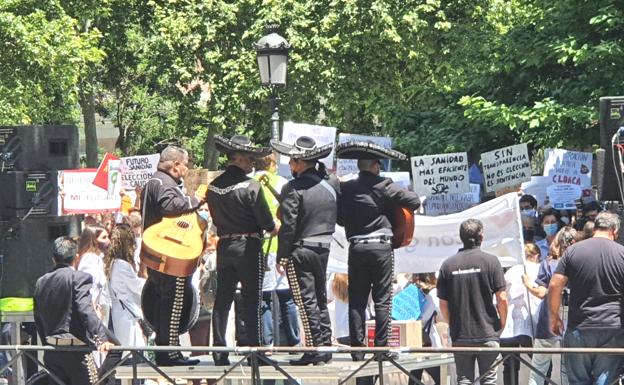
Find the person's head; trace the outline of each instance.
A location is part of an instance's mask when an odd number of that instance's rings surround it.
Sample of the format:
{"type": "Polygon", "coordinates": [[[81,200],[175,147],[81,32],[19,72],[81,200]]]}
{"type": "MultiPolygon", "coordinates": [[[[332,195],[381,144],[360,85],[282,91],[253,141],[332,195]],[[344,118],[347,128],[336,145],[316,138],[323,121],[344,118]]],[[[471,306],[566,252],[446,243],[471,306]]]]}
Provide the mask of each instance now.
{"type": "Polygon", "coordinates": [[[538,205],[536,198],[529,194],[524,194],[519,200],[519,205],[521,210],[525,211],[526,210],[536,210],[537,208],[537,203],[538,205]]]}
{"type": "Polygon", "coordinates": [[[135,237],[136,238],[141,237],[142,233],[142,221],[140,215],[134,215],[130,214],[125,216],[122,219],[122,224],[127,224],[132,230],[135,237]]]}
{"type": "Polygon", "coordinates": [[[158,168],[161,171],[165,172],[178,181],[187,174],[189,167],[189,157],[187,151],[177,146],[167,146],[161,153],[158,168]]]}
{"type": "Polygon", "coordinates": [[[597,201],[593,201],[583,205],[582,210],[582,216],[588,220],[591,221],[595,221],[596,218],[598,214],[602,211],[602,207],[600,205],[597,201]]]}
{"type": "Polygon", "coordinates": [[[541,219],[540,223],[545,234],[546,234],[547,238],[552,239],[556,235],[559,230],[561,226],[560,215],[558,210],[551,208],[549,208],[542,213],[541,219]]]}
{"type": "Polygon", "coordinates": [[[258,171],[267,171],[271,173],[275,173],[277,169],[277,156],[274,152],[270,155],[265,157],[259,158],[255,160],[255,169],[258,171]]]}
{"type": "Polygon", "coordinates": [[[538,246],[533,242],[526,242],[524,246],[524,252],[526,261],[537,263],[539,261],[541,254],[541,252],[538,246]]]}
{"type": "Polygon", "coordinates": [[[435,288],[437,283],[437,279],[434,273],[417,273],[412,275],[412,282],[416,285],[426,294],[431,290],[435,288]]]}
{"type": "Polygon", "coordinates": [[[113,261],[116,259],[120,259],[127,262],[136,270],[134,259],[135,248],[136,246],[134,234],[131,228],[128,224],[123,223],[118,225],[112,230],[111,237],[111,243],[105,258],[105,272],[107,277],[110,277],[111,270],[113,261]]]}
{"type": "Polygon", "coordinates": [[[243,152],[232,152],[227,155],[229,165],[233,165],[243,170],[244,174],[248,174],[252,172],[254,167],[255,161],[256,160],[251,154],[243,152]]]}
{"type": "Polygon", "coordinates": [[[380,160],[378,159],[358,159],[357,161],[357,165],[359,170],[369,172],[375,175],[379,175],[382,170],[382,164],[380,160]]]}
{"type": "Polygon", "coordinates": [[[479,219],[468,219],[461,223],[460,228],[460,238],[465,248],[471,248],[478,247],[481,245],[483,238],[483,224],[479,219]]]}
{"type": "Polygon", "coordinates": [[[618,239],[618,234],[620,226],[620,219],[618,215],[614,213],[604,211],[599,213],[596,217],[594,224],[594,237],[602,237],[614,240],[618,239]]]}
{"type": "Polygon", "coordinates": [[[582,231],[582,233],[583,239],[587,239],[593,237],[594,233],[594,226],[595,226],[593,221],[587,221],[584,225],[582,231]]]}
{"type": "Polygon", "coordinates": [[[104,227],[97,225],[93,226],[87,226],[82,232],[78,244],[78,254],[81,256],[88,252],[98,254],[102,253],[106,254],[108,248],[110,244],[109,235],[108,231],[104,227]]]}
{"type": "Polygon", "coordinates": [[[335,273],[332,284],[332,291],[335,297],[336,298],[344,302],[348,302],[348,275],[343,273],[335,273]]]}
{"type": "Polygon", "coordinates": [[[307,170],[316,167],[317,161],[315,160],[306,160],[300,159],[290,158],[289,162],[289,166],[291,171],[292,176],[296,178],[297,177],[307,170]]]}
{"type": "Polygon", "coordinates": [[[568,247],[577,242],[579,235],[577,231],[573,227],[569,226],[565,226],[556,234],[549,247],[549,257],[555,260],[560,258],[568,247]]]}
{"type": "Polygon", "coordinates": [[[75,240],[68,236],[63,236],[55,239],[53,245],[53,249],[52,254],[54,263],[57,265],[72,265],[76,259],[78,252],[78,245],[75,240]]]}

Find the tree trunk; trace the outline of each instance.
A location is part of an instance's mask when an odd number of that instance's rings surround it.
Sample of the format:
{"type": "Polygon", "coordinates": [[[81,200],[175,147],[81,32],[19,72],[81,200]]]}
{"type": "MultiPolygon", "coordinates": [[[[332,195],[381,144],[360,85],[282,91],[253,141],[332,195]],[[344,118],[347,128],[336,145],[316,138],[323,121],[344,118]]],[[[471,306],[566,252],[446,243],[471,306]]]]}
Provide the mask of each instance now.
{"type": "Polygon", "coordinates": [[[93,92],[91,91],[85,93],[81,93],[80,102],[81,107],[84,120],[85,148],[87,164],[87,167],[91,168],[95,168],[99,166],[98,157],[98,145],[95,114],[95,101],[93,92]]]}
{"type": "Polygon", "coordinates": [[[214,141],[214,137],[215,133],[213,128],[209,129],[207,137],[203,147],[204,155],[203,168],[213,171],[217,170],[218,164],[219,153],[216,149],[214,141]]]}

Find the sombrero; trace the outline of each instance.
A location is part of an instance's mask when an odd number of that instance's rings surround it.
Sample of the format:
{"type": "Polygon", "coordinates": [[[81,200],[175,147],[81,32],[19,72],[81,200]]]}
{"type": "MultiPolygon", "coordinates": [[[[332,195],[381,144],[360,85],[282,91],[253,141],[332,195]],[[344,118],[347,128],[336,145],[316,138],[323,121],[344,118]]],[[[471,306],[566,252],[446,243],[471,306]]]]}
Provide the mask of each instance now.
{"type": "Polygon", "coordinates": [[[248,137],[243,135],[235,135],[228,139],[219,135],[215,135],[215,147],[220,153],[227,154],[238,152],[258,158],[270,155],[272,151],[269,147],[255,147],[248,137]]]}
{"type": "Polygon", "coordinates": [[[405,154],[395,150],[387,148],[381,146],[370,142],[356,141],[350,141],[337,145],[336,152],[337,157],[343,159],[383,159],[404,160],[407,158],[405,154]]]}
{"type": "Polygon", "coordinates": [[[271,140],[270,144],[273,149],[280,154],[287,156],[293,159],[308,160],[316,160],[327,157],[331,152],[333,148],[333,143],[328,144],[323,146],[317,147],[315,140],[313,138],[306,136],[300,136],[293,145],[276,140],[271,140]]]}

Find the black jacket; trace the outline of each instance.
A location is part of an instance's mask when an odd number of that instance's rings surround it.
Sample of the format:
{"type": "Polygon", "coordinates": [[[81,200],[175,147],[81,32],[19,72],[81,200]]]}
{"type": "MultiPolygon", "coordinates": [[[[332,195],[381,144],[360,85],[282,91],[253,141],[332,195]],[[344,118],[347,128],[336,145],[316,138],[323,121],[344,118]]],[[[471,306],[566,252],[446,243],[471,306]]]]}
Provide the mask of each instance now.
{"type": "Polygon", "coordinates": [[[75,338],[93,346],[100,342],[108,341],[104,328],[94,309],[91,298],[90,289],[92,285],[92,278],[89,274],[77,271],[66,265],[57,265],[53,271],[46,274],[37,280],[34,293],[34,316],[36,328],[44,344],[47,337],[53,336],[60,338],[75,338]]]}
{"type": "Polygon", "coordinates": [[[344,225],[347,238],[354,236],[376,233],[392,235],[390,217],[393,207],[398,205],[413,210],[419,209],[420,201],[417,194],[405,189],[393,182],[390,178],[386,178],[364,171],[359,173],[359,177],[349,181],[341,183],[341,198],[339,210],[339,224],[344,225]]]}
{"type": "Polygon", "coordinates": [[[334,175],[330,175],[328,180],[320,177],[314,169],[309,169],[300,176],[290,181],[283,188],[281,193],[282,201],[280,205],[281,218],[282,224],[279,232],[278,243],[277,259],[289,258],[296,242],[309,238],[334,234],[337,218],[337,202],[340,198],[340,183],[334,175]],[[330,188],[334,189],[335,196],[325,187],[321,183],[322,179],[326,181],[330,188]]]}
{"type": "Polygon", "coordinates": [[[228,166],[224,173],[214,179],[208,188],[207,200],[213,223],[216,227],[218,235],[233,234],[260,233],[264,230],[273,231],[275,224],[259,182],[247,176],[241,168],[234,166],[228,166]]]}
{"type": "Polygon", "coordinates": [[[161,171],[157,171],[148,182],[144,188],[142,194],[141,205],[142,213],[144,213],[144,230],[156,223],[160,222],[163,217],[176,216],[198,209],[200,202],[194,197],[186,196],[183,192],[178,182],[168,174],[161,171]]]}

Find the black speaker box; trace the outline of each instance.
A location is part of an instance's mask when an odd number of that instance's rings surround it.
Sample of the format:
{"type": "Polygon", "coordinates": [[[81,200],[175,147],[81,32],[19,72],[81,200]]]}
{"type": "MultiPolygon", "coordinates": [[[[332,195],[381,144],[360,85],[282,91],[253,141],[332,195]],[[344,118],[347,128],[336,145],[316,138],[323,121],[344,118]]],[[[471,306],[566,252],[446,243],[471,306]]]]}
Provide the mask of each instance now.
{"type": "MultiPolygon", "coordinates": [[[[621,182],[623,177],[618,155],[616,149],[614,149],[612,139],[617,132],[620,126],[624,125],[624,96],[618,96],[614,97],[600,97],[600,146],[605,149],[604,166],[604,170],[600,192],[600,200],[607,201],[621,201],[620,190],[622,186],[621,182]],[[613,155],[615,152],[615,167],[613,155]]],[[[617,138],[615,143],[619,143],[619,138],[617,138]]]]}
{"type": "Polygon", "coordinates": [[[3,250],[0,250],[4,256],[0,264],[1,289],[0,297],[31,297],[34,291],[34,287],[37,279],[53,268],[52,255],[53,242],[57,237],[66,235],[74,237],[79,235],[82,216],[64,216],[62,217],[52,217],[30,218],[14,224],[13,231],[9,232],[5,237],[3,250]]]}
{"type": "Polygon", "coordinates": [[[12,171],[0,174],[0,218],[4,220],[11,220],[15,218],[23,218],[30,212],[29,217],[46,216],[58,216],[58,205],[57,201],[58,191],[57,171],[34,172],[12,171]]]}
{"type": "Polygon", "coordinates": [[[40,125],[36,126],[0,126],[0,173],[11,171],[37,171],[75,169],[80,167],[78,150],[79,142],[78,131],[75,126],[65,125],[40,125]]]}

